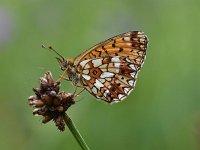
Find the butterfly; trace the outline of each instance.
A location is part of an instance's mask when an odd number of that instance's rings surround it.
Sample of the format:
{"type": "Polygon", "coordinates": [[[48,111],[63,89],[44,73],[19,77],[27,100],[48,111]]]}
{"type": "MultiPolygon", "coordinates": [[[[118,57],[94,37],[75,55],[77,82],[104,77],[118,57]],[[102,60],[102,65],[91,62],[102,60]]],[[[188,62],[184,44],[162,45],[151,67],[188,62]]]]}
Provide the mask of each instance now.
{"type": "Polygon", "coordinates": [[[144,32],[138,31],[132,31],[125,33],[121,34],[106,40],[90,48],[81,54],[76,57],[72,60],[66,59],[56,52],[61,58],[57,58],[61,69],[65,72],[67,80],[71,81],[75,86],[84,88],[91,94],[98,99],[102,100],[108,103],[112,103],[119,102],[126,98],[131,92],[134,89],[137,77],[137,75],[143,64],[146,56],[147,45],[148,43],[148,39],[144,32]]]}

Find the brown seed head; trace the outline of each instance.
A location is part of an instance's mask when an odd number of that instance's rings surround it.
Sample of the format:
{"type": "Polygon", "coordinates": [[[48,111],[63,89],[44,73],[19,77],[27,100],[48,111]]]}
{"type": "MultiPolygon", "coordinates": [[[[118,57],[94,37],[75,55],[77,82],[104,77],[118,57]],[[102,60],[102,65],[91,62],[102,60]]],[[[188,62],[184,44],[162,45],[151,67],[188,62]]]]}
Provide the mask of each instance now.
{"type": "Polygon", "coordinates": [[[49,71],[45,73],[44,77],[41,77],[40,80],[40,87],[38,88],[33,88],[35,95],[28,98],[29,105],[33,107],[33,114],[35,115],[39,115],[43,116],[43,118],[42,123],[46,123],[53,119],[53,120],[60,131],[64,131],[65,127],[65,124],[63,118],[68,108],[75,103],[74,99],[75,95],[70,93],[65,93],[64,91],[60,92],[59,93],[60,86],[60,82],[55,82],[52,77],[52,75],[50,71],[49,71]]]}

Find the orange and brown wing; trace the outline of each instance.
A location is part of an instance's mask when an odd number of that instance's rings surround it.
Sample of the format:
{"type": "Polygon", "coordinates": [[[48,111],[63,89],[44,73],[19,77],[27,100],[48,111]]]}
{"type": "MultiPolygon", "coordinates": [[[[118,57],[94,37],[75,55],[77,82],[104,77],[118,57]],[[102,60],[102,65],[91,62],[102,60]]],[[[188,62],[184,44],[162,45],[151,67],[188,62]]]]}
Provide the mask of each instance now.
{"type": "Polygon", "coordinates": [[[127,57],[134,63],[138,65],[139,68],[142,64],[145,58],[148,41],[148,39],[144,32],[136,31],[132,31],[125,33],[111,38],[100,43],[89,49],[74,59],[74,64],[78,64],[82,61],[88,59],[96,58],[104,56],[123,56],[127,57]]]}
{"type": "Polygon", "coordinates": [[[105,57],[90,59],[85,60],[80,63],[81,67],[82,67],[81,76],[82,84],[83,86],[87,91],[98,99],[101,99],[108,103],[118,102],[121,101],[127,97],[133,89],[135,85],[137,76],[137,72],[140,70],[137,70],[136,65],[132,62],[126,57],[122,56],[105,56],[105,57]]]}
{"type": "Polygon", "coordinates": [[[148,41],[146,35],[142,32],[137,31],[133,31],[116,36],[98,44],[77,57],[76,57],[74,61],[74,65],[76,65],[77,73],[79,73],[81,77],[82,85],[88,92],[97,98],[109,103],[117,102],[121,101],[128,96],[133,89],[135,85],[138,72],[143,64],[146,54],[147,45],[148,41]]]}

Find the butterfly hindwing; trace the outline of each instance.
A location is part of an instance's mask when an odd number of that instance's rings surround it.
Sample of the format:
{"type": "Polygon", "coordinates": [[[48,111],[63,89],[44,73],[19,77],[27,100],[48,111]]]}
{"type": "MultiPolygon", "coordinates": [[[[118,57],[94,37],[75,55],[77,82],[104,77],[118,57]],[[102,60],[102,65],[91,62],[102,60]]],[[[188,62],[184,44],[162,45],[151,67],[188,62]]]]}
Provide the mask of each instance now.
{"type": "Polygon", "coordinates": [[[136,80],[137,73],[138,71],[136,67],[134,67],[134,63],[132,63],[129,59],[129,58],[122,56],[106,56],[104,57],[103,57],[91,59],[86,60],[81,63],[82,72],[81,77],[83,82],[83,86],[88,90],[88,92],[95,96],[96,98],[101,99],[109,103],[116,102],[118,102],[122,100],[133,90],[136,80]]]}

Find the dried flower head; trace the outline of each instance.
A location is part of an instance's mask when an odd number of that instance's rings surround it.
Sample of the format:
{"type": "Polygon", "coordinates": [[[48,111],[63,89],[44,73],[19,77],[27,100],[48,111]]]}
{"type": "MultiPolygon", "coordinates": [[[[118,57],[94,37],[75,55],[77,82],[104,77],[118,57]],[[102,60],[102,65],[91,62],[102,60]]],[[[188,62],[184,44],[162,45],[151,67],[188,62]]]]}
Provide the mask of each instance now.
{"type": "Polygon", "coordinates": [[[74,98],[75,96],[74,94],[62,92],[59,92],[60,86],[60,82],[54,82],[52,75],[50,71],[49,71],[44,74],[44,77],[41,77],[40,80],[40,87],[38,88],[33,88],[35,95],[28,98],[29,104],[31,106],[33,106],[33,114],[36,115],[40,115],[44,117],[42,121],[42,123],[46,123],[50,121],[51,120],[53,120],[60,131],[64,131],[65,127],[64,116],[66,111],[71,105],[75,104],[74,98]]]}

